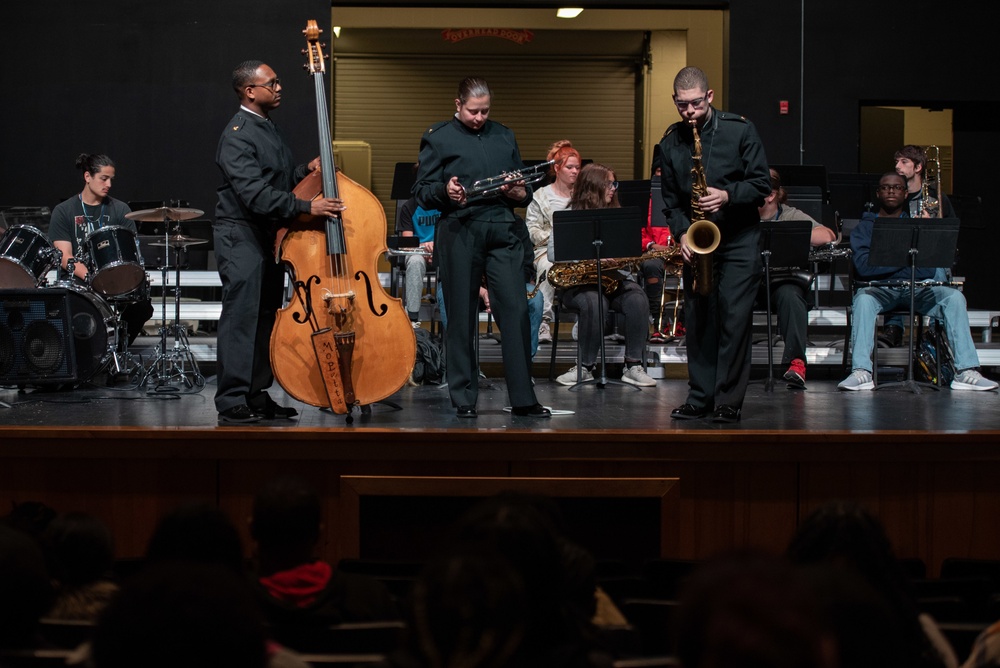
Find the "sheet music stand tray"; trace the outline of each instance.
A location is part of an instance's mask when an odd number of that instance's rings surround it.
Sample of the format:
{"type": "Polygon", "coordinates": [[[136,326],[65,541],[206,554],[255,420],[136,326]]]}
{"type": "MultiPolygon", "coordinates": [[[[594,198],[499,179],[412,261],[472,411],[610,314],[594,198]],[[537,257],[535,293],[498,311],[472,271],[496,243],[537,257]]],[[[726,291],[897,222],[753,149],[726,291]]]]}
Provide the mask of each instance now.
{"type": "Polygon", "coordinates": [[[808,263],[812,225],[811,221],[804,220],[800,221],[790,220],[786,221],[760,221],[760,251],[764,267],[765,294],[766,299],[768,367],[768,375],[764,381],[765,391],[772,391],[775,383],[773,367],[773,340],[771,302],[771,267],[806,267],[808,263]]]}
{"type": "MultiPolygon", "coordinates": [[[[637,207],[626,207],[583,210],[560,210],[553,213],[554,256],[556,262],[568,262],[590,260],[597,260],[598,284],[602,282],[603,273],[600,264],[601,258],[635,257],[641,248],[641,231],[647,221],[647,211],[637,207]]],[[[605,319],[603,299],[598,299],[598,316],[601,328],[599,374],[591,381],[582,381],[572,386],[569,390],[574,391],[580,386],[593,382],[598,389],[604,389],[608,383],[622,385],[638,391],[642,388],[619,381],[608,381],[606,375],[606,352],[603,331],[605,319]]]]}
{"type": "MultiPolygon", "coordinates": [[[[951,267],[954,261],[959,231],[959,220],[955,218],[880,218],[874,221],[869,262],[873,266],[902,267],[907,265],[910,269],[909,287],[910,295],[908,351],[908,372],[906,380],[879,384],[875,389],[900,386],[919,394],[921,385],[939,390],[936,384],[914,381],[913,362],[915,339],[913,323],[915,311],[916,268],[951,267]]],[[[869,284],[877,286],[878,280],[869,284]]]]}

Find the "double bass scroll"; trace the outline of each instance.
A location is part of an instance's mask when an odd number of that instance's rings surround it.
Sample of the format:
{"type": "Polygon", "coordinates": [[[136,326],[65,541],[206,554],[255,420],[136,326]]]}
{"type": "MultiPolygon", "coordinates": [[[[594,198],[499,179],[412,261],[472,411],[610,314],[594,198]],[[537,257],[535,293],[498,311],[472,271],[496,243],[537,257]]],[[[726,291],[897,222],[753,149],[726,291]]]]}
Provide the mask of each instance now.
{"type": "Polygon", "coordinates": [[[293,191],[297,198],[309,201],[319,196],[342,199],[347,209],[336,216],[320,217],[303,214],[290,223],[280,236],[279,256],[289,274],[294,291],[287,305],[278,311],[270,342],[272,366],[276,380],[291,397],[308,404],[330,408],[336,413],[350,415],[354,406],[363,406],[383,400],[400,389],[411,374],[415,362],[416,338],[401,300],[387,295],[378,278],[378,260],[386,251],[386,220],[383,206],[369,190],[335,170],[324,82],[325,61],[316,21],[310,19],[305,30],[308,61],[306,67],[314,81],[319,132],[320,168],[306,177],[293,191]]]}

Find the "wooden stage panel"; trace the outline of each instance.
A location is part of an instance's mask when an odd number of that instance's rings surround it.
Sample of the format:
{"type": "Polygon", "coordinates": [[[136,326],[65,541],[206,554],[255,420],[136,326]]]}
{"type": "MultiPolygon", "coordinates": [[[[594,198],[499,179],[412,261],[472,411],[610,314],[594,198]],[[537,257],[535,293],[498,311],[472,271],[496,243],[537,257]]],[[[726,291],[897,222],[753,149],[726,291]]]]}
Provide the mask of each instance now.
{"type": "Polygon", "coordinates": [[[282,462],[250,460],[226,460],[219,463],[219,506],[236,521],[248,551],[252,546],[248,523],[251,516],[254,495],[266,482],[283,475],[299,476],[313,485],[320,495],[324,525],[317,551],[317,557],[334,563],[345,556],[357,556],[357,525],[344,525],[341,518],[353,516],[344,509],[344,489],[340,480],[345,476],[374,475],[387,476],[466,476],[505,477],[509,471],[506,462],[443,462],[402,460],[398,461],[334,461],[290,458],[282,462]]]}
{"type": "MultiPolygon", "coordinates": [[[[344,539],[344,552],[340,557],[383,556],[362,553],[362,535],[371,534],[363,525],[366,515],[361,508],[365,499],[375,497],[398,497],[401,502],[418,506],[424,499],[453,500],[458,504],[509,491],[544,496],[553,499],[561,508],[569,525],[575,525],[573,514],[567,511],[575,500],[603,501],[608,507],[623,499],[646,499],[657,508],[646,526],[636,528],[643,533],[654,536],[659,549],[647,557],[669,556],[676,550],[678,528],[677,507],[677,480],[672,478],[538,477],[500,476],[496,477],[362,476],[343,476],[341,480],[340,516],[337,522],[344,539]]],[[[628,517],[618,518],[596,512],[592,506],[586,520],[591,536],[609,536],[618,533],[619,538],[628,539],[622,533],[622,526],[628,526],[628,517]]]]}
{"type": "Polygon", "coordinates": [[[59,512],[85,512],[96,516],[108,525],[115,539],[116,555],[122,558],[138,557],[144,554],[155,524],[161,516],[185,502],[196,501],[216,503],[216,464],[210,460],[84,459],[4,459],[0,468],[0,487],[5,502],[39,501],[59,512]]]}
{"type": "Polygon", "coordinates": [[[885,462],[865,464],[802,464],[802,520],[823,503],[832,499],[850,499],[861,503],[877,515],[886,529],[898,557],[918,557],[924,560],[930,577],[938,577],[942,561],[949,557],[996,559],[1000,553],[1000,532],[996,529],[1000,514],[1000,491],[996,482],[1000,473],[1000,464],[993,462],[885,462]]]}
{"type": "Polygon", "coordinates": [[[553,476],[598,476],[674,478],[678,480],[678,514],[679,528],[676,549],[663,556],[690,559],[700,559],[718,552],[735,548],[755,548],[782,551],[797,524],[797,465],[793,463],[652,462],[621,461],[617,462],[516,462],[512,468],[512,475],[553,476]]]}

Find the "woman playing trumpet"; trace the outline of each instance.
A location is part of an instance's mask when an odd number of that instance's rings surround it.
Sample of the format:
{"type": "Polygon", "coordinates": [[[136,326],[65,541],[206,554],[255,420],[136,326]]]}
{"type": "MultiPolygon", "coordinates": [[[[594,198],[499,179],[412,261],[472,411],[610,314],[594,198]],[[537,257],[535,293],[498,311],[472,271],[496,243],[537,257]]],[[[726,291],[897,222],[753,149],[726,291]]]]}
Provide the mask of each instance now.
{"type": "Polygon", "coordinates": [[[436,239],[440,275],[449,324],[445,331],[447,378],[451,399],[459,417],[472,418],[477,416],[478,378],[476,347],[479,293],[484,272],[490,285],[491,311],[503,335],[501,343],[508,392],[514,416],[549,417],[551,413],[537,402],[531,379],[530,328],[524,284],[534,279],[524,271],[524,244],[516,226],[524,224],[514,213],[515,207],[525,207],[532,200],[532,190],[522,182],[506,183],[489,195],[470,199],[465,187],[494,175],[521,171],[524,166],[513,131],[489,119],[492,96],[486,80],[469,76],[460,83],[453,118],[432,126],[421,138],[418,172],[413,192],[420,207],[441,210],[436,239]]]}

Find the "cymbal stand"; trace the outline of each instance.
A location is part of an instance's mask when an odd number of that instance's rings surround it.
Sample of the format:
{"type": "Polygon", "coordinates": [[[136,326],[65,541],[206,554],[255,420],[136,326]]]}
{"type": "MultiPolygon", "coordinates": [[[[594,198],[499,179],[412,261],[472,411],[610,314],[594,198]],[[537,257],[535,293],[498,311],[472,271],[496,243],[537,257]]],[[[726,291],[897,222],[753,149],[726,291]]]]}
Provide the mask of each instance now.
{"type": "MultiPolygon", "coordinates": [[[[190,348],[186,330],[180,319],[180,306],[181,296],[180,281],[181,253],[186,251],[186,243],[170,243],[169,224],[165,228],[165,249],[164,264],[160,267],[162,278],[160,342],[155,350],[157,354],[147,371],[143,381],[149,393],[198,393],[205,385],[205,378],[201,373],[190,348]],[[168,272],[172,267],[175,271],[174,295],[175,309],[173,325],[168,328],[166,320],[168,272]],[[173,348],[168,351],[168,332],[172,333],[174,341],[173,348]],[[173,268],[169,263],[171,247],[175,251],[173,268]]],[[[176,230],[179,235],[180,226],[178,221],[176,230]]]]}

